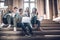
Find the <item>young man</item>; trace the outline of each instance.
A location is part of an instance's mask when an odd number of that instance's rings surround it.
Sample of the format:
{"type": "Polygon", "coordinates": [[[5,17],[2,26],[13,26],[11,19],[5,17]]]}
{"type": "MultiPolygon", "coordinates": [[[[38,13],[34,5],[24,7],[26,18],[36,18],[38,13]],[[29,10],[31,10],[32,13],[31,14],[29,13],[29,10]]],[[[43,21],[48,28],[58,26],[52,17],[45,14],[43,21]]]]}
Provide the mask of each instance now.
{"type": "MultiPolygon", "coordinates": [[[[9,27],[10,25],[8,21],[10,19],[7,19],[11,16],[8,15],[12,13],[9,9],[7,12],[2,18],[3,23],[1,24],[1,28],[2,27],[8,24],[9,27]]],[[[11,22],[11,21],[10,20],[10,22],[11,22]]]]}
{"type": "Polygon", "coordinates": [[[23,17],[24,16],[23,13],[23,9],[19,9],[19,17],[17,22],[17,26],[22,27],[22,28],[25,33],[25,35],[29,36],[31,35],[27,32],[26,27],[27,25],[29,27],[29,31],[32,35],[32,31],[31,28],[29,24],[26,24],[22,23],[23,17]]]}
{"type": "Polygon", "coordinates": [[[23,15],[24,15],[22,23],[23,23],[25,27],[30,31],[28,32],[30,36],[31,35],[32,37],[33,34],[31,24],[30,13],[29,8],[27,7],[23,15]]]}

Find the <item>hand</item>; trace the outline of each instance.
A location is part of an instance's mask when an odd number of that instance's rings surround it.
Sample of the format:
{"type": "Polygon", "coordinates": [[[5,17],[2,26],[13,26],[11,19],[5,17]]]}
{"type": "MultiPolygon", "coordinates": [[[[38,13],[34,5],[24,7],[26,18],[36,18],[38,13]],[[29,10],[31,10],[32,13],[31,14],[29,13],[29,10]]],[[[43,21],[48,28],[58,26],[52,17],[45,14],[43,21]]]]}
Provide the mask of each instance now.
{"type": "Polygon", "coordinates": [[[12,15],[10,14],[9,14],[10,16],[12,15]]]}
{"type": "Polygon", "coordinates": [[[15,14],[12,14],[12,17],[15,17],[15,14]]]}

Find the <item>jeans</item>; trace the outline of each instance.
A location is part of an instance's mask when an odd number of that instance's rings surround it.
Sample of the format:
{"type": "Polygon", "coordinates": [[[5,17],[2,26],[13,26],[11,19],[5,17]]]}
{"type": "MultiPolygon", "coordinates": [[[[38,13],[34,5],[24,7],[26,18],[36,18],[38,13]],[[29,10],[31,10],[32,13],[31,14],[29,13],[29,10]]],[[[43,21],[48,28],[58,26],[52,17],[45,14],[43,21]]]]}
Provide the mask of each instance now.
{"type": "Polygon", "coordinates": [[[8,14],[6,18],[2,17],[2,20],[4,24],[9,24],[13,25],[13,18],[10,16],[8,14]]]}
{"type": "Polygon", "coordinates": [[[38,25],[37,28],[41,27],[40,26],[40,21],[36,19],[38,18],[36,17],[37,16],[33,17],[31,21],[32,26],[33,28],[35,23],[36,24],[38,25]]]}
{"type": "Polygon", "coordinates": [[[7,18],[8,25],[9,24],[14,25],[15,28],[17,25],[16,26],[17,22],[17,18],[13,17],[8,15],[7,18]]]}
{"type": "Polygon", "coordinates": [[[29,31],[29,34],[33,35],[32,29],[29,23],[24,23],[25,29],[27,27],[29,31]]]}
{"type": "Polygon", "coordinates": [[[8,24],[7,20],[8,19],[3,17],[2,20],[4,24],[8,24]]]}
{"type": "Polygon", "coordinates": [[[27,31],[23,23],[17,23],[17,27],[21,27],[26,35],[30,35],[27,33],[27,31]]]}
{"type": "Polygon", "coordinates": [[[14,25],[13,24],[13,17],[12,17],[8,15],[7,18],[7,20],[8,24],[14,25]]]}

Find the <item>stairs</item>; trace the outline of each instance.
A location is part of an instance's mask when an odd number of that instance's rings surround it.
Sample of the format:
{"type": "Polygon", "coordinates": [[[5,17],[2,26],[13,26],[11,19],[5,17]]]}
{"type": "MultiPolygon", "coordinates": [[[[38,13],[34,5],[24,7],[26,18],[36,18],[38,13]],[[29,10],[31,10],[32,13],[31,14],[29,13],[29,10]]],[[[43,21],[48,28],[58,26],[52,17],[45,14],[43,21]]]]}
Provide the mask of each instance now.
{"type": "Polygon", "coordinates": [[[12,27],[8,29],[5,27],[0,29],[0,40],[60,40],[60,24],[49,20],[49,21],[48,23],[46,19],[43,24],[43,22],[41,22],[41,25],[42,31],[34,29],[33,30],[34,35],[32,37],[28,37],[24,36],[24,34],[22,30],[22,29],[17,27],[17,31],[13,31],[13,28],[12,27]]]}

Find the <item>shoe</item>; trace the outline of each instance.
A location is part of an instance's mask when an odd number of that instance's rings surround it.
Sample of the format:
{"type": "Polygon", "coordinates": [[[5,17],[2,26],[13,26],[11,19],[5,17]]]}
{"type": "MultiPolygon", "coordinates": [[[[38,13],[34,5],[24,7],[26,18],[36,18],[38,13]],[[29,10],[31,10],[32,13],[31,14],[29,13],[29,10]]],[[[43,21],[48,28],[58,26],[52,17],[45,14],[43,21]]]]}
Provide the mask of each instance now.
{"type": "Polygon", "coordinates": [[[25,37],[31,37],[31,35],[25,35],[25,37]]]}
{"type": "Polygon", "coordinates": [[[2,23],[0,27],[1,28],[6,24],[2,23]]]}
{"type": "Polygon", "coordinates": [[[16,27],[14,27],[14,31],[17,31],[16,27]]]}
{"type": "Polygon", "coordinates": [[[10,25],[6,28],[10,28],[12,26],[10,25]]]}

